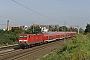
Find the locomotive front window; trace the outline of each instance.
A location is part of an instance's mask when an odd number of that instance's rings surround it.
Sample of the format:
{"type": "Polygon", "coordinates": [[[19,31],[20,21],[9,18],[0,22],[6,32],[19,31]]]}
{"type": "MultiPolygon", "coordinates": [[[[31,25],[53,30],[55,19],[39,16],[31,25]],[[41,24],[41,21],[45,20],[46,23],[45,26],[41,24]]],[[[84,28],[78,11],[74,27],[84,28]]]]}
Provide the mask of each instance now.
{"type": "Polygon", "coordinates": [[[19,36],[19,38],[27,38],[27,36],[19,36]]]}
{"type": "Polygon", "coordinates": [[[48,38],[48,36],[45,37],[48,38]]]}

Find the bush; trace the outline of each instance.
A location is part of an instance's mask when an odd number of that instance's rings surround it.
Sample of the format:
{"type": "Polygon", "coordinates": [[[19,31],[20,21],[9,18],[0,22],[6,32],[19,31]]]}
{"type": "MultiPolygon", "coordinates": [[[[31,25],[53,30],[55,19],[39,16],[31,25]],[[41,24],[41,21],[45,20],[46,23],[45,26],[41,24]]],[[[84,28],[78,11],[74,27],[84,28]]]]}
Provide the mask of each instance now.
{"type": "Polygon", "coordinates": [[[52,52],[47,56],[45,58],[41,58],[41,60],[90,60],[90,34],[84,35],[81,34],[77,35],[76,34],[76,38],[75,36],[74,39],[70,42],[66,44],[58,49],[52,52]]]}
{"type": "Polygon", "coordinates": [[[6,31],[0,30],[0,43],[1,47],[3,45],[9,45],[18,43],[18,34],[24,33],[24,30],[19,29],[13,30],[15,29],[8,31],[6,31]]]}

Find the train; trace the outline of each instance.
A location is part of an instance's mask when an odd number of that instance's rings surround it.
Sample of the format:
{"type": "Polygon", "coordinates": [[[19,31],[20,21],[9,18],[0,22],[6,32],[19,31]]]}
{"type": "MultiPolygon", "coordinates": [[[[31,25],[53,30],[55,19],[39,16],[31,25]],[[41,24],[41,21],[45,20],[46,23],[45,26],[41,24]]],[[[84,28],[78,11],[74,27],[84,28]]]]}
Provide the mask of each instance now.
{"type": "Polygon", "coordinates": [[[41,32],[43,33],[31,34],[19,34],[18,39],[18,44],[20,48],[27,48],[32,46],[33,45],[46,43],[59,40],[64,39],[66,39],[72,37],[76,35],[76,32],[41,32]]]}

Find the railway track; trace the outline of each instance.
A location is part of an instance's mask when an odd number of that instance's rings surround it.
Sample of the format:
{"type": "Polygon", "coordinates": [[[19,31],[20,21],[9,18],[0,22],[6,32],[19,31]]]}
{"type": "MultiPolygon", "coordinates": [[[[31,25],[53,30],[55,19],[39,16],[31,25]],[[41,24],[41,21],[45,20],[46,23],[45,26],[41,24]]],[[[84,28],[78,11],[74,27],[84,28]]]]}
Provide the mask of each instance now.
{"type": "Polygon", "coordinates": [[[14,45],[12,45],[0,47],[0,53],[8,52],[9,51],[19,49],[18,46],[18,44],[14,45]]]}
{"type": "Polygon", "coordinates": [[[18,44],[13,45],[5,46],[0,47],[0,50],[9,48],[13,48],[18,46],[18,44]]]}
{"type": "MultiPolygon", "coordinates": [[[[28,60],[30,57],[30,60],[36,59],[39,58],[39,54],[38,56],[37,58],[35,55],[36,54],[37,55],[38,54],[41,52],[42,52],[42,54],[48,53],[49,52],[54,49],[55,49],[60,46],[64,44],[65,43],[64,40],[61,40],[53,42],[47,44],[39,45],[41,46],[36,46],[31,48],[25,49],[20,49],[12,51],[8,51],[10,52],[0,54],[0,60],[23,60],[24,57],[24,60],[28,60]],[[25,58],[26,57],[28,58],[25,58]]],[[[68,40],[69,39],[65,40],[68,41],[68,40]]],[[[70,37],[70,39],[71,39],[71,38],[70,37]]]]}

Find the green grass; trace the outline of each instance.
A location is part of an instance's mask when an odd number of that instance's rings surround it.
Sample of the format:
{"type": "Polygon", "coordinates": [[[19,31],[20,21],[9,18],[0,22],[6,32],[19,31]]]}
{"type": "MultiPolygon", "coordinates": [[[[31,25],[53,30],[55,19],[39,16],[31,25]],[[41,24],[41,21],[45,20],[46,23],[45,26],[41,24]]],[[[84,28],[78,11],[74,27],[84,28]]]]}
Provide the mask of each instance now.
{"type": "Polygon", "coordinates": [[[79,34],[78,36],[77,34],[75,38],[74,36],[74,39],[70,42],[64,45],[58,49],[57,49],[53,51],[47,56],[40,59],[41,60],[90,60],[90,34],[86,35],[79,34]]]}

